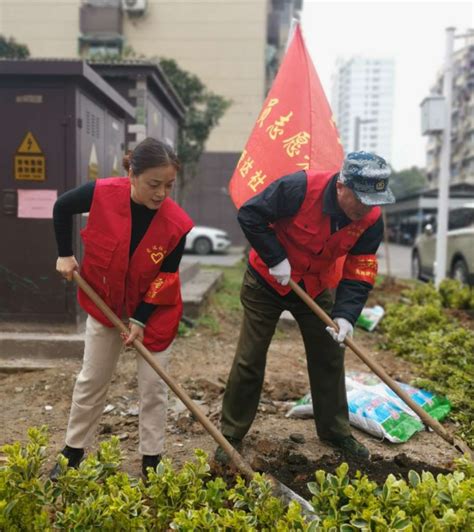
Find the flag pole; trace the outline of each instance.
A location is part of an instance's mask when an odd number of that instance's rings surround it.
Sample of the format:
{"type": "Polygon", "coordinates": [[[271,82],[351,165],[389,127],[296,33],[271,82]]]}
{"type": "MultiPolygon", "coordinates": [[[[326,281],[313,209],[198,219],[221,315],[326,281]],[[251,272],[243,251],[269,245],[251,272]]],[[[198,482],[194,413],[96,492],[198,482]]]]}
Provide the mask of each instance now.
{"type": "Polygon", "coordinates": [[[297,18],[293,17],[291,21],[290,27],[285,48],[285,54],[287,52],[294,35],[296,28],[300,22],[297,18]]]}

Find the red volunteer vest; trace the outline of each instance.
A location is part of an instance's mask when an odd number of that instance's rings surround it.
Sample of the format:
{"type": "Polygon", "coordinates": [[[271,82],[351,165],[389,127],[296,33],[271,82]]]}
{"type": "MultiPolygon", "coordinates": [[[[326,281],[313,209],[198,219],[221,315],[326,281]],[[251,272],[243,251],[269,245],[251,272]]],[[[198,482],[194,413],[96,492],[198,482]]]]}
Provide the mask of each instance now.
{"type": "MultiPolygon", "coordinates": [[[[92,204],[86,228],[80,232],[85,246],[84,259],[81,266],[81,274],[117,315],[122,316],[124,308],[128,316],[132,315],[159,274],[164,258],[174,249],[181,239],[193,226],[191,219],[174,201],[167,197],[153,218],[143,238],[129,259],[129,252],[131,233],[131,217],[130,202],[131,186],[128,178],[107,178],[96,181],[92,204]]],[[[164,351],[175,337],[182,313],[182,303],[177,274],[170,274],[177,277],[178,288],[176,297],[172,304],[159,305],[148,320],[145,328],[144,345],[152,351],[164,351]]],[[[107,327],[113,326],[82,290],[78,289],[78,301],[85,311],[107,327]]]]}
{"type": "MultiPolygon", "coordinates": [[[[277,237],[285,249],[292,269],[291,278],[298,283],[302,278],[308,295],[314,298],[325,289],[336,287],[342,277],[374,283],[377,266],[375,255],[353,256],[346,260],[348,252],[365,230],[376,222],[380,215],[380,208],[373,208],[362,220],[353,222],[331,235],[330,216],[323,214],[323,203],[324,189],[334,174],[325,172],[307,172],[307,192],[301,208],[295,216],[279,220],[273,224],[277,237]]],[[[291,287],[280,285],[268,271],[268,267],[253,248],[249,256],[249,261],[253,268],[281,295],[285,295],[291,291],[291,287]]]]}

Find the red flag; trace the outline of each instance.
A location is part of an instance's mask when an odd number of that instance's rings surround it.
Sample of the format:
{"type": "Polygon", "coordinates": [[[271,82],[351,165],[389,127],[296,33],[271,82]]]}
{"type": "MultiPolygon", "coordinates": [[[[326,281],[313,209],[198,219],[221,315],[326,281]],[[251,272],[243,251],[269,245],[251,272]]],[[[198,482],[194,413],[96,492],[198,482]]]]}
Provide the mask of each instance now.
{"type": "Polygon", "coordinates": [[[312,61],[306,49],[299,25],[295,29],[293,38],[259,116],[245,147],[230,182],[229,189],[233,202],[238,208],[251,197],[259,193],[274,180],[284,175],[304,169],[331,171],[337,172],[341,166],[343,158],[343,150],[330,108],[312,61]]]}

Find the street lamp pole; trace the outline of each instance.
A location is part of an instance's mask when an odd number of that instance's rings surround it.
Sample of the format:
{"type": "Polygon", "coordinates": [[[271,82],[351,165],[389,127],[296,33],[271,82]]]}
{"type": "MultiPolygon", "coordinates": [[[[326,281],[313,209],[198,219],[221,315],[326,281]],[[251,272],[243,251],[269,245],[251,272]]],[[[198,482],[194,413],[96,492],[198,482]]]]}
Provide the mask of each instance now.
{"type": "Polygon", "coordinates": [[[450,27],[446,29],[446,50],[445,65],[443,79],[443,95],[445,99],[445,125],[442,138],[438,195],[438,203],[436,251],[436,257],[435,284],[437,288],[446,275],[447,249],[448,212],[449,192],[451,147],[451,125],[452,101],[453,59],[454,39],[455,27],[450,27]]]}

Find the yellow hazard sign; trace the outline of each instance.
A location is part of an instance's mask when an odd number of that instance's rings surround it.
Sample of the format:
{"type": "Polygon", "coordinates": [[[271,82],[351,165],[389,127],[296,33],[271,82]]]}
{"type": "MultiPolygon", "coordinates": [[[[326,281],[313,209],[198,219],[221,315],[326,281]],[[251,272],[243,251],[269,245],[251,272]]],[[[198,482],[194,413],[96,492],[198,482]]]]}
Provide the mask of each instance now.
{"type": "Polygon", "coordinates": [[[88,169],[88,176],[89,180],[94,180],[98,179],[99,175],[99,169],[97,151],[95,145],[96,144],[92,144],[91,152],[89,160],[88,169]]]}
{"type": "Polygon", "coordinates": [[[46,177],[45,168],[46,170],[45,157],[37,141],[31,132],[28,132],[22,141],[15,154],[15,162],[14,166],[15,170],[15,179],[19,180],[45,181],[46,177]]]}

